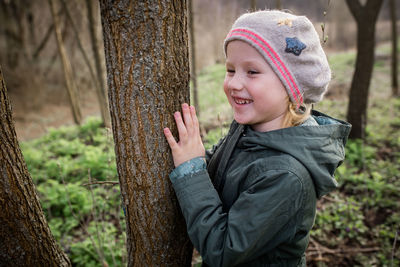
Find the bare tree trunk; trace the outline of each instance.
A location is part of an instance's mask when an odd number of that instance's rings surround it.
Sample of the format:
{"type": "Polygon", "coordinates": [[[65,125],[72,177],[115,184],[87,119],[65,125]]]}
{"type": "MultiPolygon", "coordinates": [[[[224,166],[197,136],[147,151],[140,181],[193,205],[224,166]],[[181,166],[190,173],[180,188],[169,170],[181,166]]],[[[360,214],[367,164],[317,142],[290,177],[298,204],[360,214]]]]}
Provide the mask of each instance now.
{"type": "Polygon", "coordinates": [[[251,0],[251,10],[252,12],[256,11],[256,0],[251,0]]]}
{"type": "Polygon", "coordinates": [[[105,84],[103,77],[103,71],[101,65],[100,54],[99,52],[98,41],[95,28],[95,22],[93,14],[93,0],[86,0],[87,11],[88,17],[88,23],[93,53],[95,61],[95,66],[97,74],[97,84],[96,89],[100,107],[101,114],[105,127],[111,128],[111,121],[108,106],[107,92],[105,84]]]}
{"type": "Polygon", "coordinates": [[[32,2],[29,2],[28,6],[27,4],[26,19],[28,25],[29,37],[29,46],[31,47],[29,55],[29,60],[32,60],[32,56],[33,52],[32,48],[36,46],[37,42],[36,34],[35,29],[35,21],[34,12],[32,9],[32,2]]]}
{"type": "Polygon", "coordinates": [[[7,52],[6,54],[7,62],[7,66],[11,69],[15,69],[19,66],[20,58],[23,54],[24,50],[24,34],[21,19],[22,21],[21,8],[17,5],[21,4],[17,1],[10,1],[12,2],[5,1],[1,1],[0,3],[2,7],[3,14],[5,18],[2,19],[6,44],[6,48],[7,52]]]}
{"type": "Polygon", "coordinates": [[[18,142],[12,118],[12,111],[6,90],[5,82],[0,68],[0,152],[0,262],[0,266],[71,266],[70,261],[57,244],[51,233],[45,218],[37,196],[36,191],[22,155],[18,142]]]}
{"type": "Polygon", "coordinates": [[[281,8],[282,10],[281,0],[276,0],[276,9],[280,10],[281,8]]]}
{"type": "MultiPolygon", "coordinates": [[[[62,5],[67,17],[70,22],[80,51],[87,66],[95,89],[97,94],[103,125],[108,128],[111,128],[111,121],[109,113],[108,104],[106,100],[106,96],[101,86],[99,78],[95,74],[90,62],[89,58],[83,47],[82,41],[80,39],[78,30],[72,17],[69,10],[66,0],[61,0],[62,5]]],[[[91,21],[89,18],[89,24],[91,21]]],[[[90,29],[93,26],[89,26],[90,29]]]]}
{"type": "Polygon", "coordinates": [[[396,1],[394,0],[390,0],[391,23],[392,33],[392,62],[391,66],[392,86],[392,95],[395,96],[399,96],[398,79],[398,68],[397,41],[398,37],[397,32],[397,26],[396,5],[396,1]]]}
{"type": "Polygon", "coordinates": [[[347,114],[347,119],[352,125],[352,130],[349,137],[352,138],[364,138],[365,129],[367,118],[367,112],[369,89],[373,68],[374,60],[375,38],[375,27],[379,11],[384,0],[368,0],[364,6],[360,4],[359,0],[346,0],[347,4],[357,23],[357,59],[349,96],[349,104],[347,114]]]}
{"type": "Polygon", "coordinates": [[[72,111],[73,117],[76,124],[81,124],[82,118],[79,102],[77,87],[72,76],[72,69],[69,61],[67,57],[65,49],[63,43],[62,36],[59,24],[59,20],[56,11],[53,0],[48,0],[50,7],[53,19],[58,48],[60,57],[61,59],[64,73],[65,81],[68,93],[72,111]]]}
{"type": "Polygon", "coordinates": [[[163,133],[163,127],[174,127],[173,113],[180,108],[180,104],[189,101],[189,76],[186,15],[186,1],[176,0],[142,1],[132,0],[100,0],[106,61],[110,108],[118,172],[122,196],[126,212],[127,234],[128,266],[191,266],[192,246],[187,236],[185,224],[168,177],[173,167],[172,157],[163,133]]]}
{"type": "Polygon", "coordinates": [[[189,20],[189,28],[190,40],[191,68],[191,79],[193,87],[193,94],[194,106],[196,107],[197,115],[200,116],[200,112],[198,96],[197,74],[196,69],[196,57],[195,40],[194,21],[194,17],[193,6],[192,4],[193,0],[189,0],[188,2],[189,10],[188,14],[189,20]]]}

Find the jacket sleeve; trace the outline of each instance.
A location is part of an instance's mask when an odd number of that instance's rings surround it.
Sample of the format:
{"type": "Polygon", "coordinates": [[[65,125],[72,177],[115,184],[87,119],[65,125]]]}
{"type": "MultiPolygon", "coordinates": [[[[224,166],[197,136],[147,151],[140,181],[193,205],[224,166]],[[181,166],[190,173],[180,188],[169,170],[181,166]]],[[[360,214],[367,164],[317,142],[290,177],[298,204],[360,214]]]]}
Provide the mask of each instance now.
{"type": "Polygon", "coordinates": [[[249,178],[245,191],[243,191],[227,213],[223,212],[222,203],[209,178],[207,171],[203,171],[183,177],[175,181],[173,185],[186,221],[189,237],[202,256],[204,262],[211,266],[229,266],[250,261],[266,253],[282,243],[290,240],[294,236],[296,231],[293,218],[302,205],[302,184],[296,175],[286,170],[270,170],[262,173],[259,177],[249,178]]]}

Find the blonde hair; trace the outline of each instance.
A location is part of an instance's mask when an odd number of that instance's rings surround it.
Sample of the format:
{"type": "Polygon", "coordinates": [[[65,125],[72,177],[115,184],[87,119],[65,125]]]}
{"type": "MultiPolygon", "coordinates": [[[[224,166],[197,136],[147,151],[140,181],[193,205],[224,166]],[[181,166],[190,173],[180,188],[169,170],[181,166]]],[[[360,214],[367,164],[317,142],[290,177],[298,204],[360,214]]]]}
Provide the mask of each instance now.
{"type": "Polygon", "coordinates": [[[310,115],[312,106],[310,105],[312,104],[303,104],[299,105],[290,101],[289,97],[287,97],[287,104],[288,108],[282,123],[282,128],[297,126],[301,124],[306,120],[307,120],[310,115]]]}

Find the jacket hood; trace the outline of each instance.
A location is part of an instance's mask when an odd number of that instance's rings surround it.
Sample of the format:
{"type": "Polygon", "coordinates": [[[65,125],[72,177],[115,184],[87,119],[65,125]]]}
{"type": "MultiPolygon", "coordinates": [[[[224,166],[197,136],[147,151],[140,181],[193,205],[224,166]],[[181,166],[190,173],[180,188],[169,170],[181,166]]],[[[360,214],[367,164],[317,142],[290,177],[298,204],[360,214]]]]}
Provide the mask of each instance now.
{"type": "Polygon", "coordinates": [[[289,154],[302,163],[308,170],[313,180],[318,198],[328,193],[337,187],[337,183],[334,177],[334,173],[337,168],[343,161],[345,157],[345,145],[352,126],[349,123],[330,117],[322,113],[313,110],[311,116],[301,126],[286,128],[268,132],[258,132],[252,131],[249,126],[244,137],[241,137],[237,145],[246,150],[257,151],[266,148],[289,154]]]}

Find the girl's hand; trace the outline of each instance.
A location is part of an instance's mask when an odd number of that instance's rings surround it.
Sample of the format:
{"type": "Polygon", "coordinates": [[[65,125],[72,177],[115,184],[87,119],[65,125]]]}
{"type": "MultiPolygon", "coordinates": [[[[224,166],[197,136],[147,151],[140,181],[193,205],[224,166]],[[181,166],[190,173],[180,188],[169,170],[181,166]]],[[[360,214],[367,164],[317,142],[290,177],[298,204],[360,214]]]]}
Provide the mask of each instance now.
{"type": "Polygon", "coordinates": [[[180,112],[175,112],[174,117],[176,122],[179,135],[179,142],[176,141],[171,132],[169,128],[164,128],[164,133],[168,143],[172,151],[175,168],[184,162],[199,156],[205,156],[205,149],[201,139],[199,127],[199,123],[197,118],[195,108],[185,103],[182,106],[183,120],[180,112]]]}

